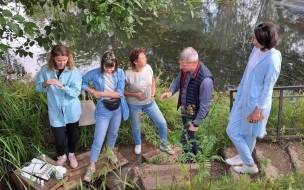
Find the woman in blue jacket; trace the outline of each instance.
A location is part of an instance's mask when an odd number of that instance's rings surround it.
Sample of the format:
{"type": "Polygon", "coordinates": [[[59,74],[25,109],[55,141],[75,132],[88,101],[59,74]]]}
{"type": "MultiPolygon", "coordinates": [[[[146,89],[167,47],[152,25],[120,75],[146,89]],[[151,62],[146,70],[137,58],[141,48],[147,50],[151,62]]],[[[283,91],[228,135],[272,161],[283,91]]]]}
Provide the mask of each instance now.
{"type": "Polygon", "coordinates": [[[274,48],[278,42],[278,35],[277,30],[274,24],[265,22],[260,24],[254,29],[253,40],[253,45],[255,46],[252,51],[246,68],[241,81],[239,85],[235,100],[229,117],[229,121],[226,132],[238,151],[238,155],[225,161],[230,165],[235,165],[234,170],[238,173],[249,173],[253,174],[258,172],[258,168],[252,157],[252,153],[255,146],[257,137],[262,138],[266,135],[266,125],[271,109],[273,88],[280,74],[282,57],[280,51],[274,48]],[[259,118],[263,115],[264,119],[259,118]]]}
{"type": "Polygon", "coordinates": [[[83,76],[83,80],[82,89],[92,94],[97,99],[97,104],[95,112],[95,118],[96,122],[94,136],[94,140],[91,148],[90,159],[90,164],[84,177],[85,181],[89,182],[92,180],[94,172],[96,171],[95,164],[97,161],[107,132],[107,151],[109,155],[109,158],[112,164],[116,164],[118,160],[116,156],[112,150],[114,147],[117,138],[122,116],[123,116],[124,120],[127,120],[129,116],[129,110],[126,101],[124,97],[125,77],[123,70],[118,68],[117,60],[114,53],[108,51],[103,54],[101,61],[101,67],[92,70],[83,76]],[[89,86],[89,83],[91,83],[93,87],[89,86]]]}
{"type": "Polygon", "coordinates": [[[57,162],[58,165],[62,165],[67,159],[65,152],[65,135],[67,131],[69,154],[68,156],[71,168],[77,168],[78,163],[74,154],[77,142],[77,135],[76,131],[81,113],[81,109],[80,102],[78,97],[81,91],[82,77],[78,69],[74,65],[72,53],[68,47],[61,45],[57,45],[52,48],[48,62],[48,64],[42,66],[36,78],[36,90],[40,92],[46,92],[47,94],[48,113],[57,152],[59,156],[57,162]]]}

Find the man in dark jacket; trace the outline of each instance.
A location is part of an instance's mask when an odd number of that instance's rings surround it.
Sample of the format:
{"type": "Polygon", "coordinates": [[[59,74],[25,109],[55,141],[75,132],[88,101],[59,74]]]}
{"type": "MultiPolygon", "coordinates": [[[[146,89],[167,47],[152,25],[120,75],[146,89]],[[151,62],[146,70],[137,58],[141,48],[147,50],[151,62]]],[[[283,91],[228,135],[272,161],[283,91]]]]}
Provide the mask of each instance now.
{"type": "Polygon", "coordinates": [[[161,102],[164,99],[169,98],[176,93],[179,89],[179,97],[177,106],[177,110],[181,106],[182,119],[183,125],[183,129],[181,137],[181,142],[183,146],[184,152],[192,152],[195,156],[198,151],[198,147],[195,138],[195,132],[198,130],[199,122],[207,116],[208,112],[209,104],[212,96],[213,84],[213,77],[209,69],[201,62],[199,60],[197,51],[193,47],[188,47],[183,50],[180,54],[179,63],[180,71],[177,77],[172,84],[168,92],[162,94],[160,98],[161,102]]]}

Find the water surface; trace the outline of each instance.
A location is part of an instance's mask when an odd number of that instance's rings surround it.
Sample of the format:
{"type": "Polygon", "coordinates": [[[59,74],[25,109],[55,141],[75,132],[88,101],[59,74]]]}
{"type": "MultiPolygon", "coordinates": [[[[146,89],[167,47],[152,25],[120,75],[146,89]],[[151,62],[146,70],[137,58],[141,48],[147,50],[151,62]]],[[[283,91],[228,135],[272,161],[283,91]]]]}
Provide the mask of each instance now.
{"type": "MultiPolygon", "coordinates": [[[[269,0],[238,0],[228,3],[222,3],[225,1],[203,0],[201,4],[198,4],[199,10],[192,19],[190,15],[183,16],[183,22],[175,22],[164,18],[156,19],[136,28],[137,33],[129,40],[124,33],[120,31],[116,31],[110,34],[94,34],[87,36],[81,33],[72,35],[75,36],[73,40],[66,42],[74,52],[77,66],[81,68],[82,72],[84,73],[93,68],[98,67],[101,54],[108,49],[113,50],[119,61],[120,67],[126,69],[129,65],[128,56],[131,50],[136,47],[145,48],[147,52],[148,62],[152,67],[160,82],[171,82],[177,74],[179,69],[178,58],[180,51],[186,47],[191,46],[195,48],[199,53],[200,60],[206,64],[214,75],[215,81],[215,89],[221,91],[236,87],[240,80],[246,65],[248,57],[252,48],[252,31],[255,26],[262,22],[272,22],[276,24],[278,28],[280,36],[280,42],[277,48],[281,51],[283,59],[282,66],[282,70],[277,85],[283,86],[292,85],[301,85],[304,77],[303,52],[304,38],[304,1],[297,0],[287,1],[283,0],[279,1],[269,0]]],[[[34,47],[33,50],[35,54],[34,59],[26,58],[17,58],[18,62],[23,64],[28,72],[35,74],[40,65],[44,64],[47,55],[42,48],[34,47]]],[[[74,22],[78,18],[73,18],[74,22]]]]}

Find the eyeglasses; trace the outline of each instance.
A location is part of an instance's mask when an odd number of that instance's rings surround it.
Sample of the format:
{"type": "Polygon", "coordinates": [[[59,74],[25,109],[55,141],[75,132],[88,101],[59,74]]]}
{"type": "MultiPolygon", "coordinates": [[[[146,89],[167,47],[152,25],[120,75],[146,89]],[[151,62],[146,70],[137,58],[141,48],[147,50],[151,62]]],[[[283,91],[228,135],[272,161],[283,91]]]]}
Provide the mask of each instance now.
{"type": "Polygon", "coordinates": [[[263,24],[265,23],[260,23],[257,27],[262,29],[262,31],[268,30],[267,29],[267,25],[263,24]]]}

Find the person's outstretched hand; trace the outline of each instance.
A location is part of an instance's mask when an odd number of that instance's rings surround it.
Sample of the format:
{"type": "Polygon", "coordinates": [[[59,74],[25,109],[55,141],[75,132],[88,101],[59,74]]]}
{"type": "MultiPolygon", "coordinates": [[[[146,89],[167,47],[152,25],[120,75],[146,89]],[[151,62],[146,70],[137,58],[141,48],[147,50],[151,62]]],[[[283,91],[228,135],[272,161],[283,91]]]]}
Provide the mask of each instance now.
{"type": "Polygon", "coordinates": [[[172,96],[172,92],[167,92],[163,93],[160,97],[160,101],[165,100],[163,99],[170,98],[172,96]]]}

